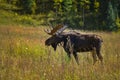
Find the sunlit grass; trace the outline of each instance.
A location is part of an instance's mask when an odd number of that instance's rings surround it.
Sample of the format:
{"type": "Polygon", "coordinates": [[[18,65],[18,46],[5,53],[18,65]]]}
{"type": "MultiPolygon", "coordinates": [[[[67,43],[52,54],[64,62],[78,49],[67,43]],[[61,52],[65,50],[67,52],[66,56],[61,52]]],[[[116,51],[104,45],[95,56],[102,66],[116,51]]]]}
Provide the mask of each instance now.
{"type": "Polygon", "coordinates": [[[103,37],[103,44],[102,49],[101,51],[104,58],[104,65],[101,65],[99,61],[94,65],[92,63],[92,57],[90,53],[79,53],[79,57],[80,65],[77,65],[72,55],[72,61],[68,61],[68,60],[67,56],[62,47],[59,46],[56,52],[55,53],[51,47],[47,47],[44,45],[44,41],[49,37],[44,31],[44,27],[41,26],[36,28],[32,27],[14,26],[0,26],[0,80],[119,80],[120,78],[120,56],[119,51],[120,53],[120,37],[119,33],[96,32],[86,32],[89,33],[95,33],[103,37]]]}
{"type": "Polygon", "coordinates": [[[21,15],[15,12],[13,12],[9,10],[8,11],[0,9],[0,25],[18,25],[31,26],[31,25],[34,26],[38,26],[42,24],[44,24],[48,21],[44,18],[42,17],[46,16],[41,14],[37,15],[21,15]]]}

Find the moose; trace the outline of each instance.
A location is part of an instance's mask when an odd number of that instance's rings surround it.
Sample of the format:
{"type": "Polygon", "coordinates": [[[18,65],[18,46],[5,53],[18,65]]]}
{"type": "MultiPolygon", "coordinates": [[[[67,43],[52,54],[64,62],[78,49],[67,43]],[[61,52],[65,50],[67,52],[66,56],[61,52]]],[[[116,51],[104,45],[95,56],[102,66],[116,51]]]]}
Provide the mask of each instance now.
{"type": "Polygon", "coordinates": [[[95,64],[97,60],[97,56],[98,58],[101,62],[101,63],[103,62],[103,58],[100,51],[101,50],[101,46],[103,41],[101,37],[95,34],[82,34],[75,31],[66,32],[62,32],[68,27],[66,25],[62,25],[60,24],[58,25],[51,30],[45,30],[46,33],[50,35],[52,35],[52,36],[48,38],[45,42],[45,45],[48,46],[52,46],[55,51],[56,51],[58,45],[61,44],[62,44],[63,47],[69,58],[70,60],[71,56],[72,53],[77,63],[78,64],[79,64],[78,55],[77,53],[80,52],[92,52],[93,62],[93,64],[95,64]]]}

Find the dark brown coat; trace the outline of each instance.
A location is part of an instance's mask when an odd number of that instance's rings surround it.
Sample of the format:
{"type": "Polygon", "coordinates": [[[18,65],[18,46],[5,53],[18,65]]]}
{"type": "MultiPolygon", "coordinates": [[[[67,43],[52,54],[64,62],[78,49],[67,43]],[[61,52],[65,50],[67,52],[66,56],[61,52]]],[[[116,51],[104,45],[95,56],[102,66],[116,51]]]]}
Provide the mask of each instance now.
{"type": "Polygon", "coordinates": [[[79,64],[77,52],[88,52],[88,51],[92,52],[94,63],[98,60],[97,59],[96,54],[101,61],[102,63],[103,58],[100,52],[101,46],[103,44],[100,44],[104,41],[97,35],[91,34],[82,34],[75,32],[64,32],[59,35],[54,35],[49,38],[45,41],[45,45],[49,46],[51,45],[54,49],[55,51],[56,49],[58,44],[62,42],[63,43],[63,47],[67,54],[69,58],[71,58],[71,54],[73,54],[77,63],[79,64]]]}

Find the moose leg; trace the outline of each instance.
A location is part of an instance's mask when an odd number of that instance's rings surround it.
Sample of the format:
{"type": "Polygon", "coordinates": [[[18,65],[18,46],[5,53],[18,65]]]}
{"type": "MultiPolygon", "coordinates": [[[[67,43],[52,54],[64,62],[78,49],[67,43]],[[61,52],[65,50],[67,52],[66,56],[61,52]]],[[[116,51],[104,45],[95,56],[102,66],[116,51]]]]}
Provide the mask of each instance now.
{"type": "Polygon", "coordinates": [[[97,58],[95,50],[93,50],[92,53],[93,61],[93,65],[96,63],[97,59],[97,58]]]}
{"type": "Polygon", "coordinates": [[[98,57],[101,62],[102,65],[103,63],[103,58],[100,52],[100,49],[96,49],[96,52],[98,57]]]}
{"type": "Polygon", "coordinates": [[[78,65],[79,65],[78,56],[76,52],[74,52],[73,55],[78,65]]]}
{"type": "Polygon", "coordinates": [[[64,47],[64,49],[66,52],[69,59],[70,61],[71,57],[71,53],[68,49],[64,47]]]}
{"type": "Polygon", "coordinates": [[[68,51],[67,54],[68,57],[70,61],[71,58],[71,55],[68,51]]]}

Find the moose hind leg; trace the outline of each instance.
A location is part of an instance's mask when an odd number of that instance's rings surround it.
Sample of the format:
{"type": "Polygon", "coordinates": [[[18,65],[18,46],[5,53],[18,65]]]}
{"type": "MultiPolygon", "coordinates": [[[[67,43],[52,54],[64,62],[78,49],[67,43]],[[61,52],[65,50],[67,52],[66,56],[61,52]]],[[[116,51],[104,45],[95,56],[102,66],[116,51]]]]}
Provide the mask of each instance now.
{"type": "Polygon", "coordinates": [[[73,55],[78,65],[79,65],[78,56],[76,52],[74,52],[73,55]]]}
{"type": "Polygon", "coordinates": [[[96,63],[97,59],[97,58],[95,50],[93,50],[92,53],[93,61],[93,65],[96,63]]]}
{"type": "Polygon", "coordinates": [[[96,52],[98,57],[102,64],[103,64],[103,58],[100,52],[100,49],[97,49],[96,52]]]}

